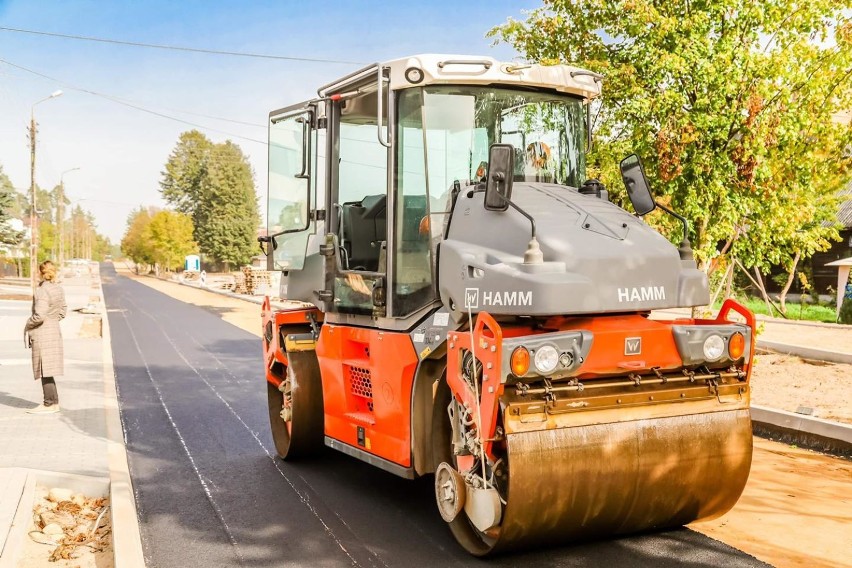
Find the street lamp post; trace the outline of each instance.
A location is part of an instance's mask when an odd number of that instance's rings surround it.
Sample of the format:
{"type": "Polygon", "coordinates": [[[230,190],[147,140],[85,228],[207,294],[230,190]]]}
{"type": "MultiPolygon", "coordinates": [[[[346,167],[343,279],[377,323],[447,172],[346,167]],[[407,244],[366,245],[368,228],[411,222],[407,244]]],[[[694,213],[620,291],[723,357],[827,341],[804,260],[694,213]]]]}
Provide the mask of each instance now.
{"type": "Polygon", "coordinates": [[[63,171],[60,177],[60,193],[58,201],[58,216],[59,252],[58,258],[60,269],[64,264],[64,203],[65,199],[64,184],[64,175],[67,173],[80,170],[80,167],[76,167],[63,171]]]}
{"type": "Polygon", "coordinates": [[[31,166],[31,180],[30,195],[31,199],[30,224],[31,241],[30,246],[30,262],[31,284],[34,293],[36,287],[37,253],[37,234],[35,171],[36,157],[36,125],[34,117],[34,110],[35,106],[50,99],[55,98],[63,94],[62,90],[57,90],[47,97],[38,101],[31,106],[30,136],[31,166]]]}

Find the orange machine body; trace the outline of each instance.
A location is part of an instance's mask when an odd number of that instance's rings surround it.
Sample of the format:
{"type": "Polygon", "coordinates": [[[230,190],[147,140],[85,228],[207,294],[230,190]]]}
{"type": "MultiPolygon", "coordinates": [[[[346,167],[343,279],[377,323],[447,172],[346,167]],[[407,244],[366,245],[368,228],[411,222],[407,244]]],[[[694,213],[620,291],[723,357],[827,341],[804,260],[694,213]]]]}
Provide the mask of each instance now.
{"type": "MultiPolygon", "coordinates": [[[[314,347],[323,383],[324,436],[405,468],[413,468],[412,412],[415,380],[421,362],[408,333],[327,323],[322,324],[322,313],[314,308],[274,310],[266,302],[263,309],[264,337],[263,341],[267,380],[277,387],[282,382],[287,360],[284,337],[294,329],[306,329],[312,322],[317,336],[314,347]]],[[[727,315],[732,310],[741,313],[752,330],[751,355],[754,351],[754,319],[749,311],[730,300],[724,305],[715,321],[686,318],[668,321],[652,320],[639,314],[586,317],[554,317],[535,327],[519,324],[500,324],[486,313],[479,314],[473,335],[468,329],[450,332],[447,354],[447,380],[470,407],[481,406],[484,430],[495,431],[505,381],[499,369],[503,339],[574,330],[590,331],[594,336],[592,348],[575,377],[581,380],[623,376],[654,370],[676,370],[685,367],[672,335],[672,326],[733,324],[727,315]],[[478,358],[492,371],[484,372],[482,393],[467,392],[471,386],[460,378],[460,350],[470,348],[472,334],[478,358]],[[627,357],[624,353],[625,339],[642,337],[643,351],[641,357],[627,357]]],[[[750,356],[741,367],[750,375],[751,360],[750,356]]],[[[491,453],[491,441],[484,448],[491,453]]]]}

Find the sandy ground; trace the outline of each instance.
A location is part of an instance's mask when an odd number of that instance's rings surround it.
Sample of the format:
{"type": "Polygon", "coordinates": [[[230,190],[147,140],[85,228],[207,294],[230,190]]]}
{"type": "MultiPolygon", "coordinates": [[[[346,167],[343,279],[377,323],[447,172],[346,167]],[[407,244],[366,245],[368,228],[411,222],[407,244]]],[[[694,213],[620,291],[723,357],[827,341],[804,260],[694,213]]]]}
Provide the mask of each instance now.
{"type": "Polygon", "coordinates": [[[772,408],[794,412],[802,406],[814,409],[813,416],[825,419],[848,423],[852,422],[852,365],[824,363],[812,361],[806,361],[794,356],[774,354],[764,354],[756,357],[752,379],[752,403],[772,408]]]}
{"type": "Polygon", "coordinates": [[[716,520],[690,525],[693,529],[746,552],[777,567],[852,567],[852,462],[754,437],[754,456],[749,480],[741,498],[730,512],[716,520]]]}
{"type": "MultiPolygon", "coordinates": [[[[754,458],[749,481],[737,505],[727,514],[713,521],[692,524],[693,529],[733,546],[779,568],[792,567],[852,567],[852,462],[766,440],[755,438],[754,458]]],[[[814,406],[821,417],[852,422],[849,393],[852,386],[852,369],[846,365],[816,366],[788,356],[764,355],[758,358],[753,379],[753,403],[793,411],[800,405],[814,406]]],[[[242,300],[174,283],[144,277],[137,280],[182,301],[208,309],[229,323],[260,336],[259,306],[242,300]]],[[[118,271],[132,277],[126,269],[116,265],[118,271]]]]}

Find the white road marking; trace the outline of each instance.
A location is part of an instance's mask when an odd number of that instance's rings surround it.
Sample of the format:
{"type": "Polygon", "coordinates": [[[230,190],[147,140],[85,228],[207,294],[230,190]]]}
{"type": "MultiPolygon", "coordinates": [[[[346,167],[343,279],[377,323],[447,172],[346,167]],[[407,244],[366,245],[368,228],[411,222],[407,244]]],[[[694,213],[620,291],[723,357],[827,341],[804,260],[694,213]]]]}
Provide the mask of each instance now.
{"type": "Polygon", "coordinates": [[[127,317],[126,313],[121,313],[124,319],[134,344],[146,370],[146,372],[155,390],[160,403],[166,414],[169,421],[177,436],[204,491],[207,498],[224,529],[228,537],[241,564],[245,564],[245,560],[239,550],[239,546],[231,530],[228,525],[220,508],[213,497],[205,480],[202,476],[188,447],[167,406],[164,401],[161,390],[152,376],[149,366],[138,343],[135,333],[132,328],[127,317]]]}
{"type": "MultiPolygon", "coordinates": [[[[133,300],[127,300],[132,304],[144,315],[153,321],[173,348],[177,354],[227,408],[230,412],[251,435],[273,463],[274,467],[296,494],[301,501],[321,524],[326,532],[350,560],[354,566],[360,566],[356,559],[352,556],[341,541],[319,514],[307,494],[297,488],[280,467],[276,455],[274,455],[266,448],[256,432],[251,429],[233,408],[208,381],[188,360],[183,354],[158,320],[143,310],[133,300]]],[[[376,554],[365,547],[379,562],[386,566],[376,554]]],[[[335,514],[344,526],[349,527],[340,517],[335,514]]],[[[236,380],[234,376],[228,371],[229,375],[236,380]]],[[[221,363],[217,357],[217,362],[221,363]]]]}

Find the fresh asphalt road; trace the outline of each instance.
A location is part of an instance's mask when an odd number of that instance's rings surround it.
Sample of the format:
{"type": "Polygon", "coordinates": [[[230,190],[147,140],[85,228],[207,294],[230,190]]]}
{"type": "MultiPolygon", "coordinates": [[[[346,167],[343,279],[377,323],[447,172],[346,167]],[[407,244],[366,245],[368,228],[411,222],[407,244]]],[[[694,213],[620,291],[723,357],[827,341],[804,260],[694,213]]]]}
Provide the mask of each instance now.
{"type": "Polygon", "coordinates": [[[276,458],[269,430],[260,339],[221,320],[215,314],[171,298],[129,278],[116,275],[111,265],[102,265],[102,271],[122,417],[147,564],[150,568],[234,566],[359,566],[367,567],[522,566],[571,567],[594,566],[687,566],[704,567],[765,566],[761,562],[733,548],[686,529],[510,555],[482,561],[466,554],[454,541],[435,508],[431,477],[409,482],[331,450],[307,463],[285,463],[276,458]]]}

